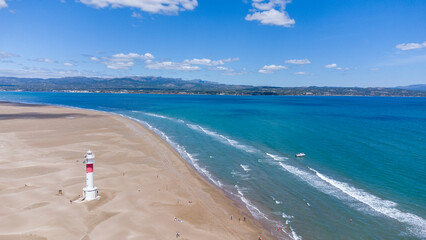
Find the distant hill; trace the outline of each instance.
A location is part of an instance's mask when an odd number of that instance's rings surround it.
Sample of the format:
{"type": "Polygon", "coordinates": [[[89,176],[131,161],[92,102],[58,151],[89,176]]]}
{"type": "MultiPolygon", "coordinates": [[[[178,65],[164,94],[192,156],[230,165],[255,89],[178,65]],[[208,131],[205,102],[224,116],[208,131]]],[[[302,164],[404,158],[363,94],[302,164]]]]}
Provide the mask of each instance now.
{"type": "Polygon", "coordinates": [[[41,91],[91,91],[111,92],[129,91],[133,92],[146,91],[151,91],[153,92],[166,90],[185,91],[207,91],[212,90],[216,91],[229,90],[237,90],[245,87],[243,86],[219,84],[219,83],[197,80],[186,81],[178,78],[148,77],[132,77],[110,78],[80,77],[51,78],[47,79],[35,78],[26,78],[0,77],[0,89],[8,90],[41,91]]]}
{"type": "Polygon", "coordinates": [[[426,84],[415,84],[417,85],[401,86],[396,87],[394,88],[401,89],[411,90],[418,91],[426,91],[426,84]]]}
{"type": "Polygon", "coordinates": [[[76,77],[54,78],[45,79],[39,78],[26,78],[0,77],[0,91],[25,91],[54,92],[110,92],[133,93],[172,94],[202,94],[225,95],[304,95],[327,96],[413,96],[426,97],[426,92],[395,88],[380,88],[376,87],[372,88],[342,87],[281,87],[221,84],[214,82],[199,80],[183,80],[178,78],[146,77],[133,76],[131,77],[109,78],[83,77],[76,77]]]}

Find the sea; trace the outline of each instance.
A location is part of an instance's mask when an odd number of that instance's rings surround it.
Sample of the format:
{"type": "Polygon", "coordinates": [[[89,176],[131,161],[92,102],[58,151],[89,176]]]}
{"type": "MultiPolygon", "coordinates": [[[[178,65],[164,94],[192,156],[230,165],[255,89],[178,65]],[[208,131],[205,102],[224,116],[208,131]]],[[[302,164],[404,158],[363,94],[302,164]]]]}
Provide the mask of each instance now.
{"type": "Polygon", "coordinates": [[[97,110],[118,114],[138,122],[164,139],[201,175],[249,210],[253,216],[275,235],[277,239],[364,239],[426,239],[426,98],[390,97],[239,96],[172,95],[76,93],[0,92],[0,100],[27,103],[47,104],[97,110]],[[304,152],[306,157],[294,157],[298,153],[304,152]]]}

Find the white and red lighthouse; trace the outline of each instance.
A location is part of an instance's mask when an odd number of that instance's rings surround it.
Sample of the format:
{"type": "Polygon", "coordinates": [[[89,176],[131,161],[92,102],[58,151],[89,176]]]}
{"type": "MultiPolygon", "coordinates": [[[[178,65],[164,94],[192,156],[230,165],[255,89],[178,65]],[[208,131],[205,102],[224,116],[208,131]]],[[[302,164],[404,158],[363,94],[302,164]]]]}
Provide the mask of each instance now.
{"type": "Polygon", "coordinates": [[[98,198],[98,191],[96,187],[94,185],[93,174],[94,176],[93,168],[95,156],[90,150],[84,155],[85,160],[82,162],[87,165],[86,166],[86,187],[83,188],[83,199],[81,200],[88,201],[98,198]]]}

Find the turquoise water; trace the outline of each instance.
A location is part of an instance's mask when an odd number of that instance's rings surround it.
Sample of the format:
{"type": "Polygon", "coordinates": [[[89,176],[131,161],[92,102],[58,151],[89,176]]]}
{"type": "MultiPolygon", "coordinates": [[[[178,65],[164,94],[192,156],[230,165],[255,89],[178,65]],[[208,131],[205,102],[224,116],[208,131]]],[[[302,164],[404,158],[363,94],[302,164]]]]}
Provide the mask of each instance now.
{"type": "Polygon", "coordinates": [[[295,239],[426,239],[426,98],[348,97],[297,97],[207,96],[107,94],[55,93],[18,93],[0,92],[0,100],[61,105],[106,111],[124,115],[140,122],[158,134],[172,145],[200,173],[246,207],[279,238],[289,237],[295,239]],[[297,152],[306,152],[306,158],[294,158],[297,152]]]}

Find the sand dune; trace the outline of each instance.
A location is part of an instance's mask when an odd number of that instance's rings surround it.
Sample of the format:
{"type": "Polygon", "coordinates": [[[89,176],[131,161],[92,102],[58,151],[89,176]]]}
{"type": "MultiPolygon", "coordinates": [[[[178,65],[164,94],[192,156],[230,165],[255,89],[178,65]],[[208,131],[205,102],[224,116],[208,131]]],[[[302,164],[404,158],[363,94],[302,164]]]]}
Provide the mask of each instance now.
{"type": "Polygon", "coordinates": [[[27,239],[32,240],[57,239],[175,239],[178,231],[181,235],[180,239],[257,239],[259,235],[264,239],[271,239],[270,235],[246,211],[201,177],[168,145],[160,138],[133,121],[113,115],[97,112],[48,106],[8,103],[2,102],[0,109],[0,239],[27,239]],[[78,199],[85,184],[85,167],[82,163],[83,156],[89,148],[96,154],[96,162],[94,168],[95,184],[98,188],[101,199],[83,203],[69,202],[78,199]],[[246,216],[247,222],[239,222],[237,218],[246,216]],[[234,220],[230,220],[230,215],[234,215],[234,220]],[[62,190],[62,195],[57,193],[62,190]]]}

